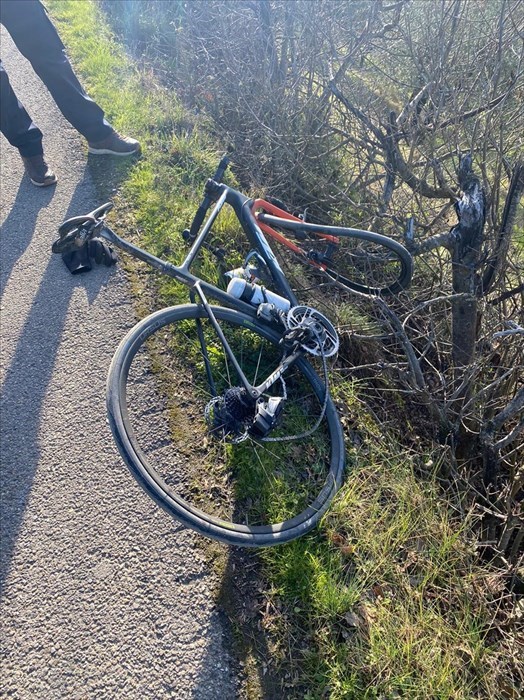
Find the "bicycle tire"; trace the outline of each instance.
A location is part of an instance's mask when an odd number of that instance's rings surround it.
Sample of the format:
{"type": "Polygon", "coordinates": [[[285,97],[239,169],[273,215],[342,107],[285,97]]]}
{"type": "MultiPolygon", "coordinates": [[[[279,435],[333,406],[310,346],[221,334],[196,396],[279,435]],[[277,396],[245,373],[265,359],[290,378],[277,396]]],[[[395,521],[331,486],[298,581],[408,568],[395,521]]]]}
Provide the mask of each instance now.
{"type": "MultiPolygon", "coordinates": [[[[413,270],[413,260],[408,250],[398,242],[386,236],[372,232],[356,229],[339,229],[335,227],[329,231],[339,239],[339,244],[336,249],[324,263],[326,267],[323,273],[339,286],[368,295],[389,295],[396,294],[410,286],[413,270]]],[[[321,238],[315,240],[308,240],[306,246],[310,259],[317,251],[321,256],[328,246],[321,238]]],[[[315,264],[313,259],[309,264],[315,264]]]]}
{"type": "MultiPolygon", "coordinates": [[[[282,426],[270,434],[287,433],[291,426],[303,428],[314,420],[309,414],[325,403],[325,413],[320,427],[311,436],[297,441],[265,443],[249,437],[238,445],[213,437],[201,413],[210,393],[203,352],[199,350],[198,327],[205,338],[217,395],[219,385],[235,385],[235,378],[227,358],[220,357],[222,346],[211,336],[214,332],[203,306],[193,304],[162,309],[139,322],[121,342],[112,360],[107,381],[107,407],[110,426],[121,456],[140,485],[151,498],[177,520],[203,535],[227,544],[251,547],[270,546],[290,541],[313,529],[326,511],[342,482],[345,460],[342,428],[331,397],[324,401],[324,386],[315,370],[305,358],[300,358],[292,368],[293,376],[285,375],[287,398],[282,426]],[[291,490],[285,492],[283,509],[287,515],[274,522],[258,508],[265,503],[270,512],[277,506],[265,497],[269,487],[279,490],[283,472],[291,481],[291,490]],[[210,511],[225,503],[232,519],[202,510],[199,501],[207,498],[210,511]],[[299,512],[288,514],[286,500],[300,497],[299,512]],[[231,503],[222,493],[222,480],[236,489],[231,503]],[[318,488],[312,498],[301,492],[310,484],[318,488]],[[159,425],[168,423],[167,435],[160,438],[159,425]],[[205,483],[214,470],[218,475],[217,483],[205,483]],[[270,474],[265,463],[275,464],[278,457],[282,460],[270,474]]],[[[281,335],[278,331],[236,310],[211,307],[223,332],[238,345],[237,359],[248,377],[274,362],[273,355],[281,355],[278,345],[281,335]]]]}

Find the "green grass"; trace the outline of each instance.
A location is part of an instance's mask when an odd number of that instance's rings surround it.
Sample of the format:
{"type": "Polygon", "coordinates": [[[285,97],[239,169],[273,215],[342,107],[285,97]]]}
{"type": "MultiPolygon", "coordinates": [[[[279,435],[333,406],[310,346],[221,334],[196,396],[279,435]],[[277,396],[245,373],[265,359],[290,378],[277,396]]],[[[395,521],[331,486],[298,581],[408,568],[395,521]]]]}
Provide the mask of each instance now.
{"type": "MultiPolygon", "coordinates": [[[[113,195],[127,215],[116,226],[126,237],[138,229],[140,244],[154,254],[180,261],[185,251],[180,232],[188,226],[200,200],[205,180],[214,170],[218,161],[218,153],[206,135],[205,121],[188,113],[171,93],[156,85],[149,75],[138,72],[113,36],[96,3],[91,1],[51,0],[48,5],[57,23],[61,37],[67,45],[73,63],[88,93],[102,106],[109,122],[118,130],[140,140],[144,156],[132,167],[126,170],[117,195],[113,195]]],[[[187,301],[187,293],[180,285],[166,278],[159,281],[160,292],[173,302],[187,301]]],[[[103,191],[108,172],[97,168],[95,175],[95,185],[99,179],[103,191]]]]}
{"type": "Polygon", "coordinates": [[[486,643],[490,620],[482,600],[472,594],[476,577],[485,575],[467,544],[462,527],[450,517],[449,508],[432,479],[421,480],[414,470],[418,457],[400,450],[385,434],[378,443],[374,434],[366,435],[364,451],[354,450],[353,458],[357,465],[324,521],[321,531],[280,549],[262,554],[276,596],[293,615],[288,634],[301,638],[299,657],[292,661],[301,667],[296,697],[306,689],[309,698],[450,698],[497,697],[497,686],[493,674],[502,657],[486,643]]]}
{"type": "MultiPolygon", "coordinates": [[[[480,562],[469,543],[470,533],[462,518],[454,516],[450,503],[426,465],[437,464],[447,456],[443,448],[427,446],[416,450],[402,446],[413,427],[398,435],[378,423],[374,415],[364,410],[358,398],[359,384],[339,379],[332,392],[344,408],[342,421],[347,435],[349,472],[345,485],[319,529],[298,541],[259,553],[265,582],[259,605],[257,634],[265,635],[272,655],[263,662],[281,681],[281,697],[334,700],[408,698],[412,700],[453,700],[510,697],[523,666],[512,659],[511,640],[503,645],[493,634],[491,603],[492,572],[480,562]]],[[[111,33],[94,1],[49,0],[48,4],[79,73],[90,94],[101,104],[114,127],[141,140],[145,156],[125,172],[118,195],[113,224],[123,226],[150,252],[180,260],[184,250],[179,232],[189,224],[204,182],[217,164],[217,149],[207,134],[205,118],[188,115],[173,95],[135,68],[111,33]]],[[[187,290],[171,280],[135,275],[132,282],[138,298],[151,297],[153,306],[187,301],[187,290]]],[[[295,494],[283,488],[278,500],[268,501],[267,494],[259,494],[263,508],[274,507],[274,515],[285,513],[295,494]]],[[[217,226],[218,239],[225,242],[230,235],[232,217],[225,215],[217,226]]],[[[200,272],[210,279],[217,279],[215,259],[204,257],[200,272]]],[[[242,497],[255,494],[256,475],[249,474],[239,490],[242,497]]],[[[353,323],[348,310],[345,323],[353,323]]],[[[242,627],[241,616],[233,625],[242,627]]]]}

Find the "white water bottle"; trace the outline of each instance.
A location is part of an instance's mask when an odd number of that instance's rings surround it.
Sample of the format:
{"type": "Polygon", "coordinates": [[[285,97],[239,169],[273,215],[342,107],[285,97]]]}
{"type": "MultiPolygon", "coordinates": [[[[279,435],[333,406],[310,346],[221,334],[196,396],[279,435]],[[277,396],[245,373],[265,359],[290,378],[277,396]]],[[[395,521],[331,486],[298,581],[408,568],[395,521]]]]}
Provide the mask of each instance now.
{"type": "Polygon", "coordinates": [[[233,278],[228,285],[227,292],[236,298],[256,306],[262,303],[268,303],[272,304],[278,309],[285,312],[289,310],[291,305],[289,300],[274,293],[264,288],[257,284],[252,284],[241,278],[233,278]]]}

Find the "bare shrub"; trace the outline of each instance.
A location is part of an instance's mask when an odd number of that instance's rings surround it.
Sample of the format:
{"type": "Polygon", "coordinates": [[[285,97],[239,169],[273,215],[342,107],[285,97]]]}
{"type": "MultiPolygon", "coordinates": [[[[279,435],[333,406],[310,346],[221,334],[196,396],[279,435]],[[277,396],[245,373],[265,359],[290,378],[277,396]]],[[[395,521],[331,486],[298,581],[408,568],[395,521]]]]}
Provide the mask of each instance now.
{"type": "Polygon", "coordinates": [[[359,226],[402,238],[417,257],[417,274],[411,293],[393,301],[351,298],[348,304],[334,303],[344,333],[347,364],[359,356],[355,344],[375,342],[379,357],[352,370],[371,379],[388,375],[389,386],[406,400],[410,411],[419,411],[438,437],[450,444],[454,461],[447,476],[465,480],[473,506],[485,515],[486,531],[497,555],[517,563],[522,544],[522,404],[523,382],[524,220],[521,200],[524,188],[523,147],[524,121],[524,3],[520,0],[369,1],[356,3],[343,0],[199,0],[165,3],[137,0],[121,14],[114,0],[104,5],[136,39],[135,44],[167,85],[173,86],[191,108],[205,115],[222,145],[234,148],[235,171],[243,184],[273,194],[322,221],[359,226]],[[358,324],[368,325],[375,340],[362,339],[358,324]]]}

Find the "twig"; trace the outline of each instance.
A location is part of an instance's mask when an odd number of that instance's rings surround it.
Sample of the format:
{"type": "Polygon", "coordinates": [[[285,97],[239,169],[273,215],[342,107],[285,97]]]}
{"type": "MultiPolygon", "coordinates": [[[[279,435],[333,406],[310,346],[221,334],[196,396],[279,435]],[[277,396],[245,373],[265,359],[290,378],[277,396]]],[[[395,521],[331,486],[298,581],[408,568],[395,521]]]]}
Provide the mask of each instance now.
{"type": "Polygon", "coordinates": [[[397,332],[400,341],[404,349],[415,385],[419,390],[426,390],[426,383],[419,363],[412,345],[399,318],[380,297],[375,297],[374,302],[379,307],[383,314],[390,322],[393,327],[397,332]]]}
{"type": "Polygon", "coordinates": [[[477,392],[463,407],[461,413],[464,413],[470,405],[474,405],[479,399],[501,383],[506,379],[514,372],[514,368],[511,368],[505,372],[505,373],[489,384],[477,392]]]}
{"type": "Polygon", "coordinates": [[[510,433],[506,437],[501,439],[494,444],[494,448],[499,452],[512,442],[513,442],[518,435],[524,430],[524,417],[522,417],[520,421],[510,433]]]}
{"type": "Polygon", "coordinates": [[[519,294],[524,293],[524,282],[522,284],[515,288],[507,291],[503,293],[494,299],[490,299],[487,303],[490,305],[494,305],[519,294]]]}
{"type": "Polygon", "coordinates": [[[524,387],[522,387],[504,409],[497,414],[490,422],[488,432],[494,433],[508,420],[524,409],[524,387]]]}
{"type": "Polygon", "coordinates": [[[509,336],[513,335],[517,335],[521,334],[524,335],[524,328],[517,326],[517,327],[509,329],[505,331],[502,331],[494,333],[492,337],[495,338],[500,338],[509,336]]]}
{"type": "Polygon", "coordinates": [[[513,87],[513,83],[508,90],[486,104],[474,109],[446,120],[437,125],[433,124],[426,127],[429,131],[434,131],[439,130],[451,125],[455,125],[463,122],[472,117],[492,109],[501,103],[510,93],[513,87]]]}
{"type": "Polygon", "coordinates": [[[403,322],[403,326],[405,326],[408,320],[415,314],[422,310],[428,306],[445,301],[452,301],[458,298],[462,298],[472,296],[463,292],[459,294],[453,294],[444,296],[436,297],[432,299],[422,303],[413,309],[405,318],[403,322]]]}

